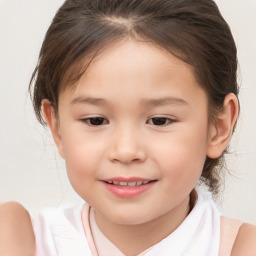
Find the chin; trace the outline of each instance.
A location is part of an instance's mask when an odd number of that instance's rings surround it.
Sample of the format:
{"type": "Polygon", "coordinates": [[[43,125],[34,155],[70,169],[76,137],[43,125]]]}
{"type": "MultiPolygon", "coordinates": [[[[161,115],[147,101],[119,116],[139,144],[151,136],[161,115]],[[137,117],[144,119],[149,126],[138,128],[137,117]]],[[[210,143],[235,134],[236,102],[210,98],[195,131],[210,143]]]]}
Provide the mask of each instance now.
{"type": "Polygon", "coordinates": [[[112,223],[115,223],[121,225],[133,226],[136,225],[141,225],[145,223],[149,222],[154,218],[150,218],[149,214],[141,214],[141,211],[139,215],[138,212],[138,211],[135,213],[131,211],[128,211],[124,213],[119,213],[119,215],[116,211],[109,219],[112,223]]]}

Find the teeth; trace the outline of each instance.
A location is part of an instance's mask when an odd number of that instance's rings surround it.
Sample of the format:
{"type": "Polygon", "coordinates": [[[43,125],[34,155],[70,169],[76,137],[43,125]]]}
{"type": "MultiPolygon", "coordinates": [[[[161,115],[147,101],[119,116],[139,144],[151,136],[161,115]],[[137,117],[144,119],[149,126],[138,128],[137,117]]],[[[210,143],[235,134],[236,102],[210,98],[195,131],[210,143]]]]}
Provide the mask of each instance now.
{"type": "Polygon", "coordinates": [[[123,186],[127,186],[128,184],[128,182],[119,182],[119,185],[123,186]]]}
{"type": "Polygon", "coordinates": [[[131,187],[135,187],[136,186],[136,182],[128,182],[128,186],[131,187]]]}
{"type": "Polygon", "coordinates": [[[107,181],[108,184],[111,184],[123,186],[127,186],[132,187],[144,185],[149,183],[151,181],[139,181],[135,182],[137,181],[131,182],[115,181],[107,181]]]}

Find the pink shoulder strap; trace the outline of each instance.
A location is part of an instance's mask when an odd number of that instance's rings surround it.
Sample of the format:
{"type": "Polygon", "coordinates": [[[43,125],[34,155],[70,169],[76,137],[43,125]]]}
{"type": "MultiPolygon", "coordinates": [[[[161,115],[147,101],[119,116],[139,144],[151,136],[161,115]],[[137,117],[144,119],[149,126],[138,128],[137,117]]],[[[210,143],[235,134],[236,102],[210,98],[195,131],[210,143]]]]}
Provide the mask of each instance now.
{"type": "Polygon", "coordinates": [[[98,256],[98,254],[94,241],[93,236],[91,232],[91,229],[89,221],[89,216],[91,208],[86,202],[82,209],[81,216],[81,218],[85,234],[90,250],[92,254],[92,256],[98,256]]]}
{"type": "Polygon", "coordinates": [[[242,221],[238,220],[231,219],[223,216],[221,216],[221,219],[220,224],[221,222],[220,229],[220,241],[219,256],[230,256],[231,254],[232,249],[238,233],[239,229],[243,223],[242,221]]]}

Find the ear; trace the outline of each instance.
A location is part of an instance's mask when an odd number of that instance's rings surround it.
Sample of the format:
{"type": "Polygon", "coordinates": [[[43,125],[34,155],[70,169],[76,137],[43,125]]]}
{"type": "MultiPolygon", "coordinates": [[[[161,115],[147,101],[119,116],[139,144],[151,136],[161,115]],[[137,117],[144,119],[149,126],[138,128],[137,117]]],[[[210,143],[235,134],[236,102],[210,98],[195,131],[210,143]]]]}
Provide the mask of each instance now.
{"type": "Polygon", "coordinates": [[[52,106],[50,101],[46,99],[45,98],[42,102],[42,107],[44,119],[48,125],[50,129],[54,140],[60,154],[62,158],[64,158],[64,154],[63,147],[62,143],[60,130],[58,121],[53,107],[52,106]]]}
{"type": "Polygon", "coordinates": [[[229,143],[238,115],[239,111],[239,105],[237,97],[232,93],[230,93],[225,97],[223,105],[223,109],[218,113],[214,123],[211,125],[209,138],[207,150],[207,156],[210,158],[214,159],[219,157],[227,147],[229,143]]]}

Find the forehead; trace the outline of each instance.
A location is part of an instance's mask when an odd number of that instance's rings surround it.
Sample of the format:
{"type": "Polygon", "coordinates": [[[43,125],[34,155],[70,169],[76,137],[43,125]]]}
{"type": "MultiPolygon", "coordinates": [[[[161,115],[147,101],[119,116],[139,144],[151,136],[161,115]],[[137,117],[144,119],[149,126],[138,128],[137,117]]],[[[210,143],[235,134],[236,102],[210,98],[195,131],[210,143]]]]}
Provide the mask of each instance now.
{"type": "Polygon", "coordinates": [[[178,97],[186,95],[187,97],[195,95],[196,91],[201,89],[195,78],[192,67],[165,50],[151,43],[140,42],[135,40],[127,39],[109,46],[92,60],[85,73],[83,74],[74,90],[70,93],[72,98],[76,97],[81,94],[92,94],[89,96],[105,97],[109,94],[117,95],[121,98],[134,97],[138,95],[142,95],[146,98],[152,96],[152,93],[157,93],[159,97],[163,97],[165,94],[169,94],[171,89],[173,95],[178,97]]]}
{"type": "Polygon", "coordinates": [[[185,72],[189,73],[194,80],[194,77],[191,66],[176,57],[169,52],[162,48],[154,44],[149,42],[137,41],[127,38],[129,39],[124,40],[108,46],[104,51],[93,59],[88,68],[86,74],[87,78],[94,76],[96,73],[106,77],[111,77],[111,79],[117,78],[117,73],[125,73],[125,77],[132,75],[143,76],[145,71],[152,71],[146,75],[150,80],[152,77],[161,76],[156,78],[161,78],[163,74],[170,71],[170,72],[174,69],[178,69],[185,72]],[[116,74],[113,77],[112,74],[116,74]]]}

